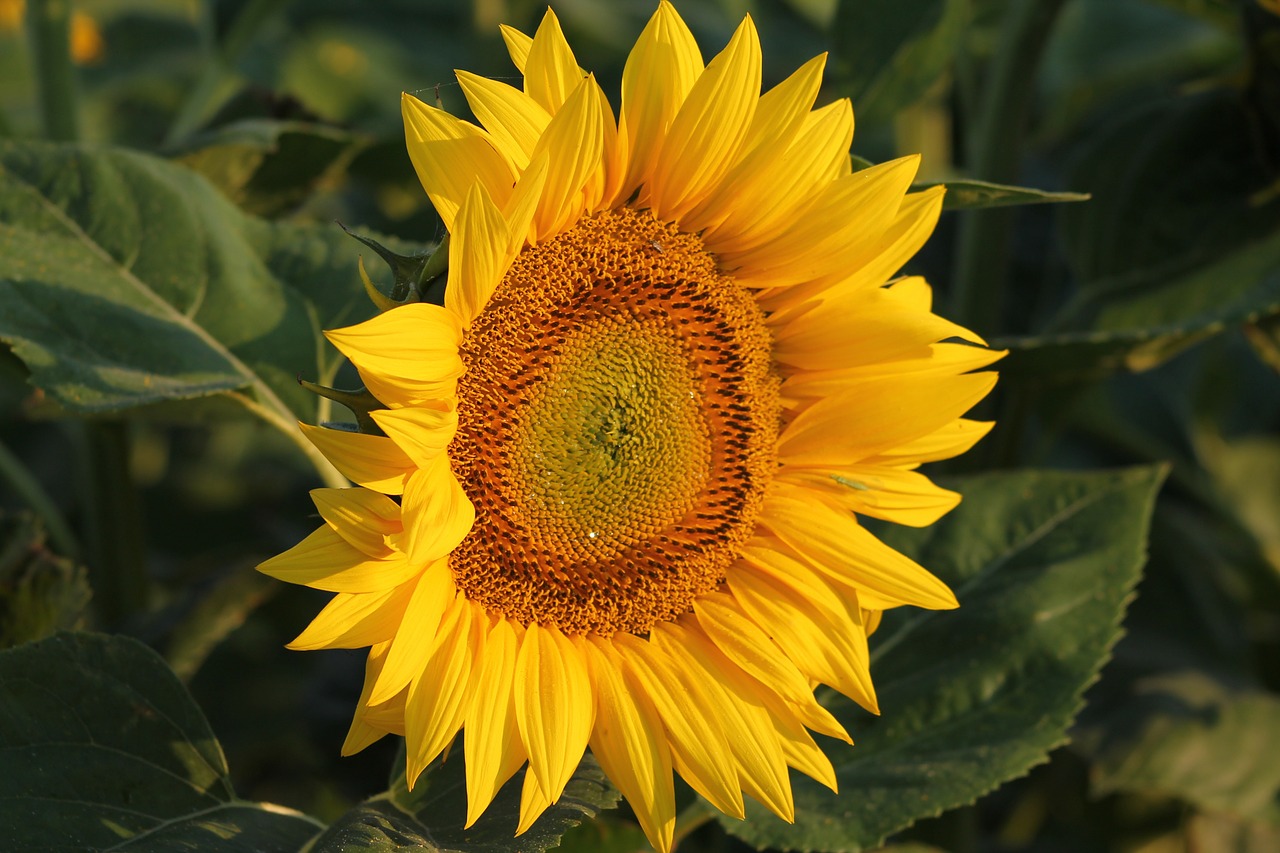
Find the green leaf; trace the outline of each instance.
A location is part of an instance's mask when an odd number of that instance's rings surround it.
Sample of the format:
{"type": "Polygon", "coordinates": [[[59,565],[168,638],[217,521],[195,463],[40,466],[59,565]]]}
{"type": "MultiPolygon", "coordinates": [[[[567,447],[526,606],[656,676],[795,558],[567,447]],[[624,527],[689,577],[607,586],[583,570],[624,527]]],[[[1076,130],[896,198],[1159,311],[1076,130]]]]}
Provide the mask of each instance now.
{"type": "Polygon", "coordinates": [[[94,634],[62,634],[0,653],[0,746],[5,756],[5,773],[0,774],[0,819],[8,849],[31,851],[110,850],[184,850],[294,853],[320,830],[314,820],[285,808],[236,800],[221,750],[198,707],[156,653],[132,639],[94,634]]]}
{"type": "Polygon", "coordinates": [[[969,16],[968,4],[963,0],[841,0],[835,14],[833,56],[830,77],[838,92],[852,98],[860,121],[879,122],[891,119],[895,112],[919,100],[951,64],[958,43],[969,16]]]}
{"type": "Polygon", "coordinates": [[[259,216],[273,216],[285,213],[299,205],[320,185],[337,179],[369,140],[342,129],[308,122],[250,119],[223,126],[189,140],[173,155],[178,161],[207,178],[242,209],[259,216]]]}
{"type": "Polygon", "coordinates": [[[1094,793],[1100,796],[1121,790],[1175,796],[1207,810],[1226,812],[1249,819],[1280,823],[1280,765],[1270,751],[1257,745],[1280,742],[1280,697],[1257,689],[1233,689],[1200,672],[1191,670],[1147,677],[1137,682],[1122,714],[1111,716],[1106,727],[1085,732],[1079,745],[1094,757],[1091,773],[1094,793]]]}
{"type": "Polygon", "coordinates": [[[406,790],[404,772],[398,773],[386,795],[368,801],[335,821],[314,845],[310,853],[354,853],[358,851],[411,850],[478,853],[497,853],[541,851],[557,846],[566,831],[616,805],[620,797],[589,753],[569,781],[562,799],[547,809],[525,834],[515,837],[524,772],[518,774],[503,787],[482,817],[469,830],[462,827],[466,813],[466,788],[460,742],[456,743],[448,760],[435,762],[421,775],[412,792],[406,790]]]}
{"type": "MultiPolygon", "coordinates": [[[[955,180],[942,182],[948,189],[944,198],[944,210],[975,209],[1053,203],[1080,202],[1090,200],[1089,193],[1054,192],[976,180],[955,180]]],[[[932,183],[918,183],[913,186],[913,190],[923,190],[938,184],[932,183]]]]}
{"type": "Polygon", "coordinates": [[[1034,336],[1000,338],[991,342],[994,347],[1011,349],[1010,355],[1000,363],[1002,373],[1088,379],[1121,370],[1140,371],[1155,367],[1195,343],[1238,325],[1255,324],[1280,313],[1280,233],[1248,243],[1212,262],[1183,273],[1154,268],[1097,282],[1086,290],[1058,323],[1062,330],[1034,336]]]}
{"type": "Polygon", "coordinates": [[[0,515],[0,648],[7,648],[47,637],[58,631],[80,628],[91,596],[85,568],[48,550],[40,523],[30,514],[0,515]]]}
{"type": "Polygon", "coordinates": [[[795,778],[796,822],[790,827],[756,807],[745,822],[722,819],[725,829],[752,844],[793,849],[854,851],[874,847],[890,834],[921,819],[970,802],[1045,760],[1047,753],[1067,740],[1066,730],[1082,705],[1081,694],[1096,678],[1120,632],[1119,625],[1144,561],[1147,526],[1163,469],[1145,468],[1103,473],[1020,472],[969,478],[950,483],[965,499],[943,522],[922,530],[893,529],[884,540],[923,564],[952,586],[962,605],[952,612],[894,611],[872,639],[872,665],[882,716],[871,720],[841,696],[826,703],[855,738],[856,746],[828,745],[842,794],[838,796],[805,778],[795,778]]]}

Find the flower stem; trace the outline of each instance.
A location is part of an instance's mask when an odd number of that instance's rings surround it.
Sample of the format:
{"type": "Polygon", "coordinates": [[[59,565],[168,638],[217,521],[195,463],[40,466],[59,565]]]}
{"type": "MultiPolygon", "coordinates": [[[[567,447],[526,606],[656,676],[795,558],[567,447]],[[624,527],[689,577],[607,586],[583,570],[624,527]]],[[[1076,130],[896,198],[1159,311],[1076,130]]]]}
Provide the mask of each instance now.
{"type": "Polygon", "coordinates": [[[109,630],[121,627],[147,607],[149,580],[146,566],[140,499],[129,469],[131,446],[128,423],[113,421],[87,421],[82,424],[85,475],[84,502],[89,529],[89,549],[88,562],[97,610],[104,628],[109,630]]]}
{"type": "Polygon", "coordinates": [[[46,138],[61,141],[71,141],[78,137],[78,113],[74,71],[70,54],[70,0],[29,0],[26,13],[29,38],[32,48],[39,105],[46,138]]]}
{"type": "MultiPolygon", "coordinates": [[[[1003,183],[1016,182],[1029,109],[1035,93],[1036,70],[1058,15],[1069,0],[1016,0],[1006,18],[981,104],[971,130],[970,171],[975,178],[1003,183]]],[[[988,337],[1000,333],[1014,215],[1007,209],[968,212],[961,223],[955,271],[952,313],[957,321],[988,337]]]]}

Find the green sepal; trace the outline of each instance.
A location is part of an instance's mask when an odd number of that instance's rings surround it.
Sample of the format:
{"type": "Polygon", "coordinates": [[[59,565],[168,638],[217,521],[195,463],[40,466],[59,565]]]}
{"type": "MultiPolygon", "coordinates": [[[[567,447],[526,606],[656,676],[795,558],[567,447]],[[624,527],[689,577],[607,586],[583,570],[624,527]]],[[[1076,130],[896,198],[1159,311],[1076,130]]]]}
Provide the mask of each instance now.
{"type": "Polygon", "coordinates": [[[389,297],[371,289],[373,285],[367,276],[361,275],[371,299],[381,312],[389,309],[385,306],[388,299],[392,305],[421,301],[427,285],[447,270],[448,258],[448,236],[443,239],[434,252],[414,255],[403,255],[387,248],[377,241],[354,232],[340,222],[339,227],[347,234],[375,251],[389,266],[395,279],[389,297]]]}
{"type": "Polygon", "coordinates": [[[370,412],[387,408],[384,404],[377,400],[367,388],[349,391],[329,387],[310,382],[299,377],[298,381],[301,386],[315,394],[345,406],[354,414],[361,433],[375,435],[385,435],[381,429],[371,417],[370,412]]]}

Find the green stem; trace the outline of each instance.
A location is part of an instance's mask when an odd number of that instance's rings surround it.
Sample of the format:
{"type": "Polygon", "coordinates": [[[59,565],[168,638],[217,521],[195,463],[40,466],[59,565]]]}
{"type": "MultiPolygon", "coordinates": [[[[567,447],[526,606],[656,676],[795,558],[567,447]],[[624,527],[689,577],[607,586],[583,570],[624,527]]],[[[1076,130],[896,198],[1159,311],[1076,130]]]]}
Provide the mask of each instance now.
{"type": "Polygon", "coordinates": [[[78,121],[75,76],[70,54],[70,15],[69,0],[28,0],[26,12],[29,39],[32,46],[36,83],[45,136],[51,140],[70,141],[78,138],[78,121]]]}
{"type": "Polygon", "coordinates": [[[0,443],[0,479],[7,483],[41,520],[55,550],[60,554],[77,561],[81,560],[81,547],[70,526],[49,495],[21,461],[4,444],[0,443]]]}
{"type": "Polygon", "coordinates": [[[128,423],[110,421],[83,423],[86,480],[85,504],[90,546],[89,567],[98,613],[106,629],[118,628],[147,607],[149,582],[147,577],[140,499],[129,470],[130,446],[128,423]]]}
{"type": "MultiPolygon", "coordinates": [[[[1036,69],[1057,17],[1068,0],[1016,0],[1004,23],[996,55],[992,61],[986,92],[971,133],[970,170],[975,178],[1003,183],[1016,183],[1029,109],[1035,93],[1036,69]]],[[[987,337],[1000,333],[1014,213],[1006,209],[969,212],[961,223],[955,273],[952,315],[959,321],[987,337]]]]}

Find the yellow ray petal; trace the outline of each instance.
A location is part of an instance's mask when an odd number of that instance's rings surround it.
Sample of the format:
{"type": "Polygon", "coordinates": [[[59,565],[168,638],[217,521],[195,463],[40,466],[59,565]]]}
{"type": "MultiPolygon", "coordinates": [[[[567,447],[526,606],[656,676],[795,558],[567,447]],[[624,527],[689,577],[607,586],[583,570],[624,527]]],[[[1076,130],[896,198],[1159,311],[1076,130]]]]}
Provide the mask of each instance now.
{"type": "Polygon", "coordinates": [[[931,525],[957,505],[961,497],[958,493],[936,486],[926,477],[917,473],[887,466],[851,465],[833,469],[801,469],[782,467],[776,476],[777,481],[801,489],[813,490],[833,504],[854,512],[909,526],[920,527],[931,525]]]}
{"type": "Polygon", "coordinates": [[[515,707],[521,738],[529,755],[531,772],[537,777],[540,788],[552,802],[559,799],[567,782],[578,765],[586,748],[594,719],[594,700],[589,675],[581,652],[557,628],[530,625],[522,641],[515,672],[515,707]]]}
{"type": "Polygon", "coordinates": [[[300,635],[286,646],[292,650],[313,650],[325,648],[360,648],[391,640],[395,634],[415,584],[413,579],[391,589],[368,593],[338,593],[320,612],[300,635]]]}
{"type": "Polygon", "coordinates": [[[704,684],[717,710],[717,722],[724,730],[737,766],[739,783],[745,791],[787,822],[794,821],[794,807],[785,758],[767,711],[759,697],[744,689],[736,667],[720,655],[706,637],[675,623],[661,623],[651,632],[657,646],[704,684]]]}
{"type": "Polygon", "coordinates": [[[723,221],[709,225],[703,235],[707,247],[718,254],[746,252],[775,237],[794,221],[797,209],[809,203],[821,187],[841,177],[841,164],[847,164],[854,125],[852,107],[846,98],[809,113],[798,134],[780,155],[772,168],[744,176],[733,197],[733,205],[726,204],[723,221]]]}
{"type": "Polygon", "coordinates": [[[523,75],[533,40],[530,36],[508,25],[502,24],[499,29],[513,63],[523,75]]]}
{"type": "Polygon", "coordinates": [[[524,92],[507,84],[458,69],[456,75],[473,112],[488,132],[493,143],[508,161],[514,172],[519,173],[528,165],[530,155],[550,119],[550,114],[524,92]]]}
{"type": "Polygon", "coordinates": [[[390,438],[300,424],[303,433],[334,465],[347,478],[364,487],[390,495],[401,494],[408,478],[417,468],[411,460],[390,438]]]}
{"type": "Polygon", "coordinates": [[[879,609],[906,604],[932,609],[950,609],[958,606],[955,596],[947,586],[908,557],[885,545],[858,524],[851,514],[805,497],[805,492],[780,485],[767,498],[761,522],[832,583],[848,585],[858,590],[858,597],[865,605],[879,609]]]}
{"type": "Polygon", "coordinates": [[[533,38],[523,70],[525,92],[552,116],[563,106],[582,80],[584,76],[562,31],[557,18],[549,7],[533,38]]]}
{"type": "Polygon", "coordinates": [[[912,465],[951,458],[967,451],[994,427],[994,422],[982,422],[960,418],[931,433],[914,440],[886,450],[866,460],[867,464],[883,463],[901,465],[912,465]]]}
{"type": "Polygon", "coordinates": [[[500,617],[488,633],[477,672],[474,692],[466,715],[464,748],[468,804],[465,828],[469,828],[482,814],[499,790],[527,760],[516,722],[513,691],[515,664],[518,649],[516,632],[507,620],[500,617]]]}
{"type": "Polygon", "coordinates": [[[729,577],[729,587],[740,606],[771,635],[803,672],[813,680],[828,684],[873,713],[878,713],[878,705],[870,674],[866,635],[860,622],[860,608],[846,604],[833,588],[807,566],[782,553],[782,542],[771,548],[766,539],[743,549],[744,564],[740,564],[729,577]]]}
{"type": "Polygon", "coordinates": [[[460,318],[462,327],[467,329],[484,308],[506,271],[510,238],[505,218],[488,196],[481,183],[472,186],[455,222],[450,236],[449,255],[449,273],[444,302],[445,308],[460,318]]]}
{"type": "Polygon", "coordinates": [[[881,235],[889,228],[918,169],[919,157],[914,155],[871,167],[833,182],[810,204],[797,211],[793,222],[773,240],[746,251],[723,253],[721,262],[728,268],[736,270],[735,278],[746,287],[785,287],[813,281],[836,271],[841,273],[860,268],[879,252],[881,235]]]}
{"type": "Polygon", "coordinates": [[[455,313],[441,306],[428,303],[411,303],[383,313],[356,325],[325,332],[325,336],[358,367],[384,376],[396,376],[419,380],[439,380],[461,374],[462,366],[458,353],[462,331],[461,318],[455,313]]]}
{"type": "Polygon", "coordinates": [[[616,785],[633,809],[650,842],[659,853],[668,853],[671,847],[675,822],[675,803],[670,750],[661,718],[646,694],[628,689],[622,670],[622,664],[608,642],[598,640],[582,644],[596,692],[597,719],[590,741],[592,752],[611,781],[616,785]]]}
{"type": "Polygon", "coordinates": [[[479,634],[473,620],[473,605],[459,597],[448,608],[426,667],[410,684],[405,714],[407,764],[406,778],[410,790],[425,767],[448,745],[460,728],[472,688],[472,670],[479,634]]]}
{"type": "Polygon", "coordinates": [[[668,732],[675,766],[683,778],[700,794],[722,812],[741,819],[744,815],[744,805],[731,749],[722,727],[697,709],[714,707],[704,685],[697,682],[688,672],[650,642],[624,633],[618,633],[610,640],[623,663],[632,691],[649,697],[668,732]]]}
{"type": "Polygon", "coordinates": [[[447,230],[452,231],[453,221],[472,183],[481,181],[499,206],[505,203],[516,176],[510,165],[484,131],[445,112],[424,103],[408,93],[402,93],[402,110],[408,151],[420,181],[447,230]]]}
{"type": "Polygon", "coordinates": [[[422,673],[430,653],[436,643],[436,635],[446,609],[457,593],[446,560],[439,560],[421,572],[407,605],[401,625],[397,631],[369,698],[369,703],[375,705],[387,701],[422,673]]]}
{"type": "Polygon", "coordinates": [[[389,733],[387,730],[370,725],[366,720],[368,697],[390,644],[386,643],[379,643],[370,648],[366,661],[365,678],[360,698],[357,704],[350,727],[341,749],[341,754],[345,757],[357,753],[389,733]]]}
{"type": "Polygon", "coordinates": [[[543,793],[532,770],[527,769],[523,779],[519,817],[516,833],[517,837],[528,830],[551,804],[552,800],[543,793]]]}
{"type": "Polygon", "coordinates": [[[582,81],[548,125],[533,154],[534,159],[543,154],[548,157],[548,173],[533,221],[533,233],[538,240],[554,235],[576,222],[584,211],[581,192],[588,179],[600,168],[603,149],[602,117],[597,83],[592,75],[582,81]]]}
{"type": "Polygon", "coordinates": [[[784,429],[779,442],[779,461],[785,465],[812,466],[837,466],[857,463],[873,455],[931,433],[963,414],[989,393],[997,378],[993,372],[957,376],[914,375],[907,377],[873,378],[850,384],[842,393],[824,398],[803,411],[784,429]]]}
{"type": "Polygon", "coordinates": [[[407,581],[419,571],[418,567],[388,549],[386,556],[373,558],[356,548],[326,524],[289,550],[266,561],[256,568],[263,573],[286,582],[305,585],[326,591],[352,593],[367,593],[385,591],[407,581]]]}
{"type": "Polygon", "coordinates": [[[838,793],[838,781],[833,767],[829,758],[802,726],[794,724],[782,716],[771,713],[771,718],[787,763],[819,782],[834,792],[838,793]]]}
{"type": "Polygon", "coordinates": [[[444,452],[457,430],[458,416],[452,402],[437,402],[433,404],[396,409],[376,410],[370,413],[374,421],[405,453],[420,468],[429,467],[444,452]]]}
{"type": "Polygon", "coordinates": [[[450,466],[450,460],[446,454],[442,454],[424,468],[418,470],[408,479],[402,501],[403,533],[391,540],[393,545],[407,555],[410,560],[421,565],[431,563],[452,551],[470,531],[475,519],[475,508],[461,487],[450,466]]]}
{"type": "Polygon", "coordinates": [[[369,556],[381,558],[392,553],[385,538],[402,530],[399,505],[385,495],[365,488],[346,489],[318,488],[310,491],[311,497],[322,517],[331,528],[353,546],[369,556]]]}
{"type": "Polygon", "coordinates": [[[629,160],[626,174],[617,195],[624,200],[651,177],[664,138],[671,123],[703,69],[701,53],[692,35],[671,4],[663,0],[636,42],[625,65],[621,89],[622,97],[620,132],[625,141],[629,160]]]}
{"type": "Polygon", "coordinates": [[[711,61],[695,83],[669,127],[666,139],[658,153],[649,186],[649,200],[655,215],[660,219],[678,222],[681,215],[697,204],[731,166],[752,120],[759,97],[761,80],[761,55],[758,37],[753,21],[748,15],[738,28],[727,47],[711,61]]]}
{"type": "Polygon", "coordinates": [[[812,698],[812,691],[804,675],[762,629],[736,606],[731,596],[719,592],[701,596],[695,602],[694,609],[699,627],[726,657],[769,689],[794,702],[804,702],[812,698]]]}
{"type": "Polygon", "coordinates": [[[509,202],[503,213],[508,229],[508,242],[504,259],[501,265],[504,271],[509,268],[512,260],[531,238],[531,226],[544,190],[549,169],[549,156],[545,152],[533,160],[520,178],[509,202]]]}
{"type": "Polygon", "coordinates": [[[817,96],[826,59],[826,53],[812,59],[782,82],[761,97],[737,160],[701,202],[693,206],[681,220],[682,228],[692,232],[703,231],[729,217],[738,204],[743,188],[759,175],[777,169],[779,156],[802,127],[817,96]]]}

